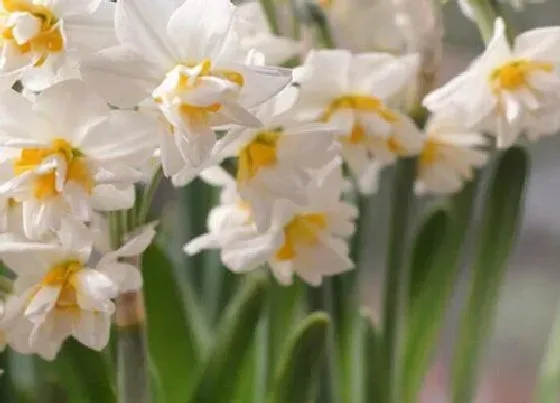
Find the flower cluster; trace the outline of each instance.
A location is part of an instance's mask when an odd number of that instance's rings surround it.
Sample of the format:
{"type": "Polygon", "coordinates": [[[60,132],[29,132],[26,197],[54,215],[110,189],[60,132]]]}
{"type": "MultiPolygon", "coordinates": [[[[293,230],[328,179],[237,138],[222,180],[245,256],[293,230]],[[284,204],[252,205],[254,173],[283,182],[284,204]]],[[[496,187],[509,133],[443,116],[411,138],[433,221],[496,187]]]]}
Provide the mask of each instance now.
{"type": "Polygon", "coordinates": [[[100,0],[3,0],[0,76],[4,84],[0,97],[0,256],[15,281],[0,310],[2,337],[14,349],[52,359],[69,335],[95,350],[106,346],[116,297],[140,289],[142,283],[137,258],[148,246],[156,233],[153,225],[140,220],[108,249],[105,223],[109,213],[136,208],[138,185],[151,182],[155,167],[176,186],[185,186],[196,177],[221,188],[221,199],[208,218],[208,231],[184,246],[188,255],[210,248],[220,248],[223,264],[234,272],[246,272],[267,264],[280,284],[291,284],[294,274],[315,287],[325,278],[353,268],[346,239],[353,234],[357,209],[342,198],[349,188],[367,195],[376,191],[378,172],[402,158],[417,157],[417,193],[456,193],[487,160],[488,140],[481,134],[486,131],[497,136],[499,147],[510,147],[524,131],[531,139],[555,132],[560,126],[555,111],[560,101],[560,28],[542,28],[523,34],[510,47],[501,20],[496,21],[496,33],[486,52],[464,73],[423,99],[432,116],[423,129],[406,114],[406,91],[417,80],[420,57],[414,54],[395,55],[377,52],[354,54],[344,49],[310,50],[301,66],[292,71],[277,66],[302,52],[301,43],[271,34],[261,7],[253,3],[235,7],[229,0],[119,0],[116,4],[100,0]]]}

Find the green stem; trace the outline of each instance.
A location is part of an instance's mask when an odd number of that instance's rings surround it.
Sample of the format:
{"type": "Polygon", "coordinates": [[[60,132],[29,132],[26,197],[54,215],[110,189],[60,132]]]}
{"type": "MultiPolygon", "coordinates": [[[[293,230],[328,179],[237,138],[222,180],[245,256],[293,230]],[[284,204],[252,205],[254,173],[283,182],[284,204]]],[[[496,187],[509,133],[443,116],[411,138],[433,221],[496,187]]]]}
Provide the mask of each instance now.
{"type": "Polygon", "coordinates": [[[271,30],[275,35],[279,35],[279,27],[277,19],[277,15],[275,5],[275,0],[260,0],[265,13],[271,30]]]}
{"type": "Polygon", "coordinates": [[[121,237],[124,241],[124,239],[130,230],[131,228],[128,226],[131,224],[128,219],[129,217],[128,210],[122,210],[118,212],[119,216],[119,226],[121,233],[121,237]]]}
{"type": "Polygon", "coordinates": [[[470,4],[474,12],[474,17],[482,38],[485,44],[488,44],[493,35],[495,19],[501,17],[505,20],[507,28],[508,39],[512,44],[515,36],[512,28],[512,24],[507,21],[506,14],[497,0],[471,0],[470,4]]]}
{"type": "MultiPolygon", "coordinates": [[[[119,296],[116,301],[116,326],[118,333],[117,347],[118,383],[118,403],[148,403],[152,400],[149,388],[149,377],[144,297],[143,290],[127,293],[119,296]]],[[[154,175],[151,183],[144,191],[136,223],[129,221],[129,211],[114,212],[111,216],[111,228],[113,247],[119,247],[130,227],[136,225],[140,226],[146,223],[154,197],[160,182],[163,177],[163,172],[160,167],[154,175]]],[[[131,264],[141,269],[141,256],[129,259],[131,264]]]]}
{"type": "Polygon", "coordinates": [[[109,231],[110,243],[112,249],[115,250],[119,248],[121,240],[120,239],[119,229],[118,212],[115,211],[107,213],[107,218],[109,227],[109,231]]]}
{"type": "Polygon", "coordinates": [[[400,341],[400,324],[404,303],[403,299],[406,282],[405,257],[407,253],[408,246],[406,242],[409,217],[412,204],[412,192],[415,176],[415,159],[409,158],[399,161],[396,168],[392,202],[392,209],[390,222],[389,243],[383,301],[383,334],[385,363],[385,370],[388,375],[386,380],[388,394],[386,402],[391,403],[398,403],[398,389],[400,385],[397,378],[399,372],[396,364],[399,356],[398,352],[400,341]]]}
{"type": "Polygon", "coordinates": [[[137,225],[140,226],[146,223],[154,197],[160,183],[163,178],[163,171],[161,166],[155,173],[150,184],[144,191],[142,200],[140,204],[140,210],[137,216],[137,225]]]}
{"type": "MultiPolygon", "coordinates": [[[[118,403],[149,403],[150,401],[147,343],[145,320],[145,311],[143,293],[140,289],[140,291],[123,294],[116,299],[116,322],[118,333],[117,350],[118,354],[117,363],[118,403]]],[[[139,267],[141,259],[139,257],[134,259],[130,263],[139,267]]]]}

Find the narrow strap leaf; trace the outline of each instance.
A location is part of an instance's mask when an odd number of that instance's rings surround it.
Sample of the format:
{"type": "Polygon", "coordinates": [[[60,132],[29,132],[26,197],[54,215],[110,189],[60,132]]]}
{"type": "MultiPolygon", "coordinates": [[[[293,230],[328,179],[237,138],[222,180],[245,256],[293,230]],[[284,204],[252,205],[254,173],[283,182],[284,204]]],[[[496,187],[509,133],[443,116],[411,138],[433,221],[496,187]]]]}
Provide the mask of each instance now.
{"type": "Polygon", "coordinates": [[[462,315],[459,331],[459,336],[455,349],[453,366],[452,403],[471,403],[475,391],[478,363],[484,343],[491,331],[491,322],[495,311],[499,288],[502,282],[510,253],[514,244],[523,206],[524,192],[529,169],[529,156],[521,147],[514,147],[503,153],[499,159],[497,169],[487,194],[482,220],[477,257],[474,264],[469,293],[462,315]]]}
{"type": "Polygon", "coordinates": [[[198,374],[196,382],[188,401],[192,403],[209,402],[216,402],[225,403],[233,401],[235,394],[235,387],[243,368],[244,360],[251,349],[254,334],[262,313],[266,305],[267,278],[263,276],[257,275],[249,278],[243,288],[229,306],[219,324],[218,334],[212,347],[198,374]]]}
{"type": "Polygon", "coordinates": [[[364,368],[364,403],[381,403],[387,401],[388,394],[387,385],[385,381],[387,374],[384,369],[383,356],[383,338],[381,332],[375,328],[370,317],[364,314],[361,318],[364,328],[364,356],[363,360],[364,368]]]}
{"type": "Polygon", "coordinates": [[[329,316],[324,313],[316,313],[307,317],[294,333],[288,346],[279,364],[275,382],[268,399],[268,403],[292,403],[296,402],[307,403],[312,401],[316,389],[318,377],[325,361],[327,339],[329,327],[329,316]]]}
{"type": "Polygon", "coordinates": [[[61,385],[64,385],[67,392],[69,400],[73,402],[100,402],[113,403],[117,401],[116,392],[114,382],[114,368],[111,368],[111,362],[105,353],[101,353],[91,350],[70,338],[64,345],[56,359],[53,363],[43,363],[46,367],[51,369],[59,379],[61,385]]]}
{"type": "Polygon", "coordinates": [[[172,266],[160,248],[152,245],[145,253],[143,257],[143,268],[145,299],[147,317],[148,345],[150,357],[157,383],[157,394],[160,401],[171,403],[184,401],[188,395],[189,388],[193,380],[193,371],[200,361],[200,355],[203,350],[201,338],[205,337],[206,331],[195,313],[200,309],[196,307],[195,295],[189,295],[187,301],[183,300],[177,279],[174,275],[172,266]]]}

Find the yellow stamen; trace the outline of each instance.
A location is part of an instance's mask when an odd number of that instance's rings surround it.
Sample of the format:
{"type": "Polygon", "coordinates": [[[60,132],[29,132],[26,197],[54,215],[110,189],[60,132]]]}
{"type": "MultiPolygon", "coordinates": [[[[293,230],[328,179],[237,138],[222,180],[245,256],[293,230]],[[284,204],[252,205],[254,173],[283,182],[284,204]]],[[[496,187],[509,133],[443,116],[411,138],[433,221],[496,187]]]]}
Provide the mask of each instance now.
{"type": "Polygon", "coordinates": [[[387,145],[388,149],[394,154],[399,155],[405,154],[406,150],[395,136],[390,136],[387,140],[387,145]]]}
{"type": "Polygon", "coordinates": [[[350,143],[355,145],[364,142],[366,138],[366,133],[364,128],[361,124],[357,123],[355,123],[352,129],[352,130],[349,141],[350,143]]]}
{"type": "Polygon", "coordinates": [[[262,168],[272,166],[277,163],[277,146],[280,135],[279,131],[273,131],[269,132],[261,132],[254,138],[252,142],[243,148],[238,155],[238,162],[237,179],[238,183],[245,183],[251,180],[258,172],[262,168]]]}
{"type": "Polygon", "coordinates": [[[275,255],[276,259],[281,260],[293,260],[296,256],[296,246],[311,247],[317,244],[318,240],[318,232],[325,229],[327,225],[326,215],[319,213],[314,214],[300,214],[295,216],[284,228],[284,234],[285,238],[284,243],[277,251],[275,255]]]}
{"type": "Polygon", "coordinates": [[[540,71],[545,72],[550,72],[554,71],[554,67],[552,63],[524,60],[517,60],[505,64],[491,72],[490,80],[494,91],[504,90],[513,91],[526,87],[530,88],[528,80],[528,75],[534,72],[540,71]]]}
{"type": "MultiPolygon", "coordinates": [[[[223,70],[212,71],[212,63],[210,59],[205,59],[198,63],[188,63],[177,67],[185,66],[189,68],[199,67],[200,71],[198,75],[192,77],[186,74],[181,73],[174,91],[181,92],[189,91],[195,88],[200,82],[200,78],[205,77],[218,77],[227,80],[236,84],[241,88],[244,84],[244,79],[243,75],[235,71],[223,70]]],[[[217,112],[221,109],[222,105],[218,103],[206,106],[197,106],[185,103],[182,103],[179,107],[181,114],[186,118],[197,124],[207,124],[210,114],[217,112]]],[[[162,103],[161,97],[154,97],[155,103],[162,103]]]]}
{"type": "Polygon", "coordinates": [[[340,110],[349,109],[362,112],[372,112],[378,114],[381,118],[390,123],[394,123],[398,121],[398,115],[385,106],[381,100],[373,97],[358,95],[347,95],[333,100],[325,112],[321,117],[320,120],[324,122],[330,121],[334,114],[340,110]]]}
{"type": "Polygon", "coordinates": [[[418,162],[419,169],[423,170],[431,166],[438,160],[441,143],[433,139],[427,138],[424,144],[424,147],[419,157],[418,162]]]}
{"type": "Polygon", "coordinates": [[[217,103],[211,105],[202,107],[194,106],[187,104],[182,104],[179,108],[182,115],[187,118],[192,122],[198,124],[208,124],[209,114],[216,112],[220,109],[222,105],[217,103]]]}
{"type": "Polygon", "coordinates": [[[37,18],[41,21],[41,27],[40,32],[27,42],[22,44],[15,44],[13,33],[13,28],[9,27],[5,29],[1,33],[2,38],[13,42],[18,50],[22,53],[36,52],[41,54],[40,59],[35,62],[35,66],[38,67],[43,64],[50,53],[56,53],[64,50],[64,40],[58,24],[58,20],[51,10],[44,6],[35,4],[29,1],[15,0],[3,0],[3,7],[9,13],[21,12],[30,14],[37,18]]]}
{"type": "MultiPolygon", "coordinates": [[[[67,171],[66,182],[74,182],[82,186],[87,192],[91,192],[94,184],[87,166],[83,160],[80,151],[74,148],[64,139],[55,139],[50,148],[38,148],[22,149],[19,159],[14,162],[13,170],[16,176],[33,169],[42,163],[46,157],[57,154],[61,155],[65,160],[67,164],[67,171]]],[[[34,180],[34,195],[38,200],[43,200],[57,195],[55,184],[55,173],[46,173],[48,174],[38,175],[34,180]]]]}
{"type": "Polygon", "coordinates": [[[58,309],[72,310],[79,309],[77,301],[77,291],[76,274],[83,270],[82,264],[78,261],[70,260],[72,261],[64,262],[51,268],[41,281],[41,286],[62,287],[55,306],[58,309]]]}

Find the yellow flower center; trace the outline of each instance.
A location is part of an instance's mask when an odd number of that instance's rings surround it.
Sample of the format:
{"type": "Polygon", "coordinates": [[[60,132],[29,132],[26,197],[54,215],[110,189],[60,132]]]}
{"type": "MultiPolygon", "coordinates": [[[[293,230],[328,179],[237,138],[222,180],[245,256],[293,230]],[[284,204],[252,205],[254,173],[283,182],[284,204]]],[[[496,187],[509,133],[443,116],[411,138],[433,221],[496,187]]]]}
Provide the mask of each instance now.
{"type": "Polygon", "coordinates": [[[298,246],[309,247],[316,245],[318,241],[318,231],[326,229],[327,224],[326,215],[319,213],[313,214],[297,214],[284,228],[284,234],[285,238],[284,243],[277,251],[275,255],[276,259],[281,260],[291,260],[296,256],[296,252],[295,248],[298,246]]]}
{"type": "Polygon", "coordinates": [[[55,307],[58,309],[72,310],[79,309],[77,301],[77,291],[76,274],[83,270],[82,264],[76,260],[69,260],[71,261],[64,262],[51,268],[47,274],[42,279],[40,285],[47,287],[60,287],[61,289],[55,307]]]}
{"type": "Polygon", "coordinates": [[[364,127],[359,123],[355,123],[353,126],[349,141],[350,143],[354,145],[362,143],[366,140],[366,133],[364,127]]]}
{"type": "Polygon", "coordinates": [[[238,159],[237,179],[238,183],[246,183],[253,179],[261,168],[273,166],[277,163],[277,147],[280,136],[280,130],[275,131],[261,132],[252,141],[239,152],[238,159]]]}
{"type": "MultiPolygon", "coordinates": [[[[79,184],[88,192],[92,190],[94,183],[87,166],[83,160],[82,155],[78,149],[72,148],[70,144],[64,139],[55,139],[50,148],[31,148],[22,150],[20,156],[14,163],[13,169],[16,176],[35,168],[42,163],[45,158],[57,154],[62,156],[65,160],[67,164],[67,170],[65,183],[72,182],[79,184]]],[[[55,185],[55,172],[39,175],[34,179],[34,197],[41,200],[58,195],[55,185]]]]}
{"type": "Polygon", "coordinates": [[[425,141],[423,149],[419,157],[418,162],[419,169],[423,170],[433,165],[439,158],[439,154],[441,146],[440,142],[434,139],[429,138],[425,141]]]}
{"type": "MultiPolygon", "coordinates": [[[[198,63],[190,63],[177,65],[175,69],[185,68],[192,69],[197,67],[201,70],[196,75],[190,76],[184,72],[180,72],[178,81],[173,91],[175,93],[184,93],[196,89],[200,83],[200,79],[204,77],[214,77],[229,81],[236,84],[240,87],[243,87],[245,82],[243,75],[235,71],[223,70],[213,70],[211,60],[205,59],[198,63]]],[[[183,103],[179,106],[180,114],[192,122],[200,124],[206,124],[211,113],[218,112],[222,107],[221,103],[215,103],[205,106],[197,106],[183,103]]],[[[157,104],[163,102],[161,97],[155,95],[154,99],[157,104]]]]}
{"type": "Polygon", "coordinates": [[[28,41],[22,44],[17,44],[14,39],[13,31],[13,27],[7,27],[1,33],[3,40],[13,41],[17,49],[22,53],[35,52],[41,54],[41,58],[35,62],[35,66],[39,66],[44,63],[49,54],[59,52],[64,49],[64,40],[58,24],[58,20],[51,10],[42,5],[34,4],[30,1],[20,0],[2,0],[3,7],[7,13],[26,13],[30,14],[41,21],[41,25],[40,32],[28,41]]]}
{"type": "Polygon", "coordinates": [[[513,91],[526,87],[530,87],[528,80],[528,75],[534,72],[540,71],[543,72],[550,72],[554,71],[554,67],[551,63],[523,60],[517,60],[505,64],[493,71],[490,78],[493,90],[498,91],[502,90],[513,91]]]}
{"type": "Polygon", "coordinates": [[[398,117],[395,113],[385,106],[381,100],[373,97],[358,95],[346,95],[333,100],[330,104],[327,109],[320,118],[321,121],[326,122],[330,121],[334,114],[342,110],[349,109],[360,112],[370,112],[378,114],[381,118],[390,123],[394,123],[398,121],[398,117]]]}

